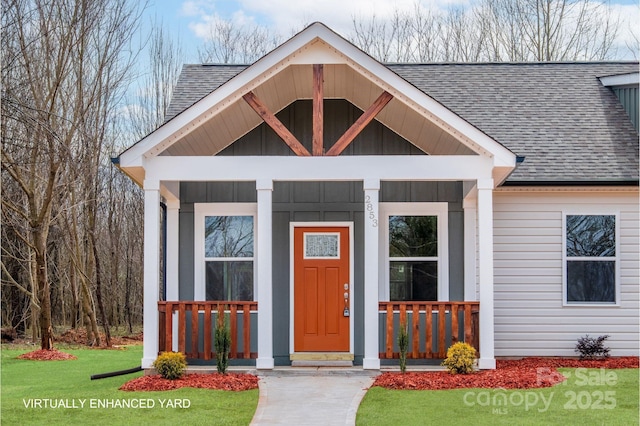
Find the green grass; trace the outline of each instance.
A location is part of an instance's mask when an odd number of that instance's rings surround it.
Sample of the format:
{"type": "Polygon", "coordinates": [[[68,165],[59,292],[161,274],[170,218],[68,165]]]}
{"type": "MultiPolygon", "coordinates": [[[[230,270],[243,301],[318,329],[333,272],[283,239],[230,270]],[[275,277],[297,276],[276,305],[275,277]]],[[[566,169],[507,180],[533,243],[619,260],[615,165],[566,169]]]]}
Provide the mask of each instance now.
{"type": "Polygon", "coordinates": [[[117,389],[124,383],[143,374],[138,373],[98,380],[89,380],[92,374],[128,369],[140,365],[142,346],[134,346],[123,350],[105,350],[71,349],[65,351],[79,358],[73,361],[35,361],[17,360],[17,356],[29,350],[3,349],[1,354],[2,370],[1,403],[2,425],[58,425],[81,424],[114,425],[127,424],[182,425],[204,424],[219,425],[246,425],[250,423],[257,405],[259,391],[232,392],[185,388],[171,391],[155,392],[125,392],[117,389]],[[84,408],[48,408],[24,407],[33,399],[63,400],[80,407],[81,401],[85,401],[84,408]],[[92,401],[96,404],[100,401],[110,401],[135,400],[134,404],[145,404],[154,408],[89,408],[92,401]],[[187,408],[161,408],[161,401],[179,400],[191,406],[187,408]]]}
{"type": "Polygon", "coordinates": [[[608,370],[590,369],[559,369],[567,377],[567,381],[551,388],[522,390],[463,389],[444,391],[391,390],[375,387],[368,391],[357,413],[356,425],[417,425],[436,424],[440,426],[465,424],[486,425],[638,425],[639,369],[608,370]],[[503,395],[507,397],[506,404],[498,405],[498,401],[503,395]]]}

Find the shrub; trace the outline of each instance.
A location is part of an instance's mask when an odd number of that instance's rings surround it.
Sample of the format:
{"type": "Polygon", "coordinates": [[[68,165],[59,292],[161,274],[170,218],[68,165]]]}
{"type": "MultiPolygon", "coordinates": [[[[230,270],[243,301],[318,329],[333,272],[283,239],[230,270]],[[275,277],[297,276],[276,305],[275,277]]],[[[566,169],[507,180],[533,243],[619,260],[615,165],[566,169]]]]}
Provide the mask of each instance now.
{"type": "MultiPolygon", "coordinates": [[[[216,364],[218,373],[225,374],[228,366],[228,357],[231,345],[231,334],[225,319],[224,306],[218,305],[218,313],[217,322],[214,339],[214,343],[216,352],[216,364]]],[[[248,351],[248,348],[244,349],[248,351]]]]}
{"type": "Polygon", "coordinates": [[[409,343],[408,328],[407,323],[401,323],[398,336],[398,345],[400,352],[400,369],[403,374],[406,372],[406,356],[409,343]]]}
{"type": "Polygon", "coordinates": [[[463,342],[458,342],[448,348],[447,353],[447,357],[442,364],[448,369],[450,373],[455,374],[459,373],[466,374],[473,371],[473,366],[476,356],[476,350],[470,345],[463,342]]]}
{"type": "Polygon", "coordinates": [[[609,354],[610,348],[604,346],[604,341],[611,336],[607,335],[600,336],[597,338],[593,338],[588,335],[579,338],[574,351],[580,353],[580,359],[608,358],[609,354]]]}
{"type": "Polygon", "coordinates": [[[187,366],[185,355],[180,352],[164,352],[154,361],[153,365],[158,372],[163,378],[171,380],[178,379],[183,376],[187,366]]]}

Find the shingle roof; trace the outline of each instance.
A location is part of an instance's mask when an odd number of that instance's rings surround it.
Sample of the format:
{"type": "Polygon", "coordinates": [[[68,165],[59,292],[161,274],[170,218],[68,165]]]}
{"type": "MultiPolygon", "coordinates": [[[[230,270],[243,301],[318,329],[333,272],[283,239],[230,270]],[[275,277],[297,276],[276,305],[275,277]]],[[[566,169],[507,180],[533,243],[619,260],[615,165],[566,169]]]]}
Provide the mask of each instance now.
{"type": "MultiPolygon", "coordinates": [[[[638,180],[638,134],[614,93],[599,82],[598,77],[639,71],[637,62],[609,62],[605,63],[516,63],[460,64],[392,64],[387,67],[512,151],[525,159],[508,179],[508,183],[572,183],[581,182],[600,183],[638,180]]],[[[170,119],[215,89],[247,67],[240,65],[185,65],[176,88],[166,118],[170,119]]]]}

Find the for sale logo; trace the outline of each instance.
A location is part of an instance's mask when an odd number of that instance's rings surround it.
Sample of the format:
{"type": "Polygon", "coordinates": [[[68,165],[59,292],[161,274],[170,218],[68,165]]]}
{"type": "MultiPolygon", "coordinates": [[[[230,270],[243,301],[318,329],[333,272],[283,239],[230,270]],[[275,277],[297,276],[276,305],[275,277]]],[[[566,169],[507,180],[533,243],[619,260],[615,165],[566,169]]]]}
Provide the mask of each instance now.
{"type": "MultiPolygon", "coordinates": [[[[564,373],[567,380],[560,385],[565,386],[571,384],[576,387],[591,388],[595,387],[599,389],[569,390],[565,391],[563,395],[566,401],[563,406],[566,410],[603,409],[614,409],[617,404],[615,390],[603,390],[602,387],[614,387],[618,382],[618,377],[615,371],[608,371],[603,368],[597,370],[582,368],[577,368],[573,372],[569,371],[564,373]]],[[[538,371],[539,375],[544,375],[545,371],[538,371]]]]}
{"type": "Polygon", "coordinates": [[[491,390],[471,391],[465,393],[463,399],[465,405],[471,407],[490,407],[493,414],[508,414],[510,409],[516,407],[523,407],[525,412],[534,411],[544,413],[549,409],[557,393],[555,389],[560,390],[568,386],[573,387],[561,393],[562,397],[556,402],[561,404],[565,410],[606,409],[614,409],[617,404],[615,390],[602,388],[607,387],[614,387],[618,382],[618,377],[615,372],[601,368],[597,370],[592,369],[580,368],[562,373],[552,368],[541,367],[536,369],[536,385],[542,388],[547,388],[552,385],[556,386],[553,391],[545,390],[508,390],[500,388],[491,390]],[[583,389],[575,390],[576,386],[583,389]]]}

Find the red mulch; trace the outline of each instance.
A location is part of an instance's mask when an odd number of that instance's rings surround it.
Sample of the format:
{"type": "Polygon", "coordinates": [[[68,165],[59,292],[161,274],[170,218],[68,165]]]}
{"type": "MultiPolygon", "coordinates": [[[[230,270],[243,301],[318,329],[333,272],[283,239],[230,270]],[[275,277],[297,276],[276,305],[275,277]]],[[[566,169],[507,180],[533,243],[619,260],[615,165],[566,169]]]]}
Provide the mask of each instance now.
{"type": "Polygon", "coordinates": [[[180,379],[172,380],[165,379],[158,375],[149,375],[134,379],[121,386],[119,390],[130,391],[158,391],[171,390],[186,387],[221,390],[236,391],[242,391],[258,388],[258,379],[256,376],[249,374],[229,373],[225,374],[212,373],[210,374],[187,374],[180,379]]]}
{"type": "Polygon", "coordinates": [[[74,360],[78,359],[74,355],[68,354],[54,349],[50,350],[40,349],[34,351],[23,354],[17,357],[19,359],[45,361],[74,360]]]}
{"type": "Polygon", "coordinates": [[[448,372],[409,372],[404,374],[387,372],[377,377],[373,385],[393,389],[433,390],[467,388],[490,388],[523,389],[549,387],[566,380],[564,376],[555,369],[560,367],[575,368],[639,368],[639,357],[620,357],[601,360],[585,360],[558,358],[526,358],[519,360],[498,360],[496,370],[482,370],[467,374],[452,374],[448,372]]]}

